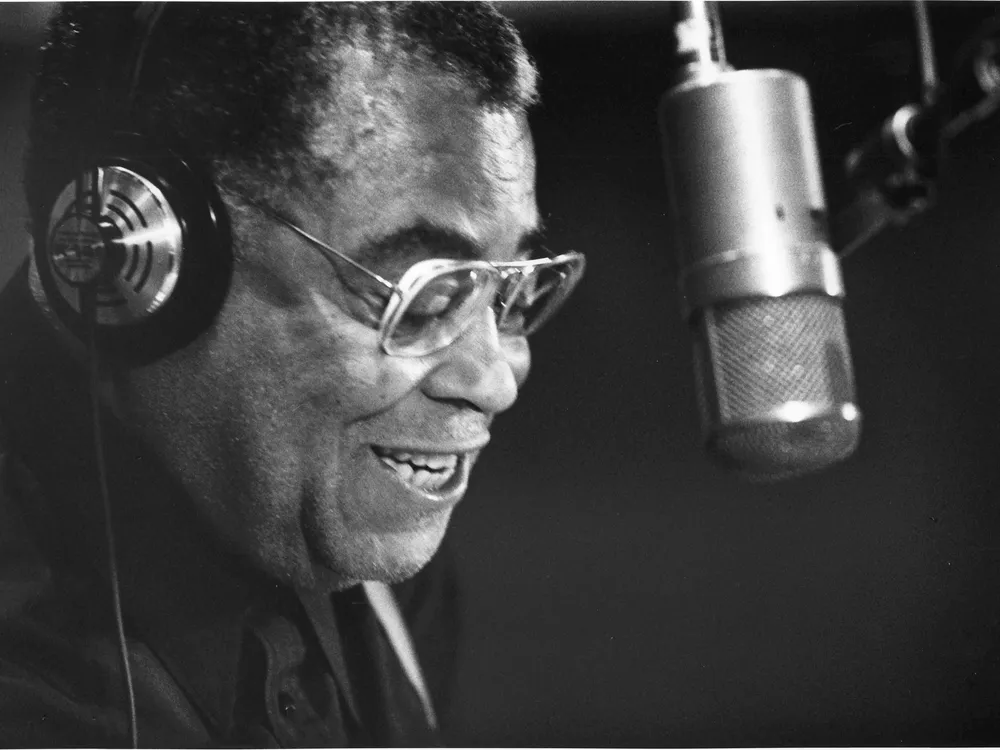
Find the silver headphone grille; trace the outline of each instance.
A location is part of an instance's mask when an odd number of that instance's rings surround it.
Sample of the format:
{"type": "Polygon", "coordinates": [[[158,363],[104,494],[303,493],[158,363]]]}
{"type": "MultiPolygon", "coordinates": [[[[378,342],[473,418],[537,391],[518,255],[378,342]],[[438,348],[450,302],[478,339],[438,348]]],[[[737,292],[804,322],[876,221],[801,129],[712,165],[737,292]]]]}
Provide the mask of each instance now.
{"type": "Polygon", "coordinates": [[[183,261],[183,233],[180,221],[157,186],[136,172],[121,166],[100,167],[80,177],[79,184],[93,187],[81,191],[76,181],[64,188],[54,205],[49,226],[49,261],[59,293],[74,310],[81,311],[80,284],[88,282],[95,253],[100,267],[97,295],[97,320],[100,325],[117,326],[131,325],[146,318],[162,306],[174,291],[183,261]]]}

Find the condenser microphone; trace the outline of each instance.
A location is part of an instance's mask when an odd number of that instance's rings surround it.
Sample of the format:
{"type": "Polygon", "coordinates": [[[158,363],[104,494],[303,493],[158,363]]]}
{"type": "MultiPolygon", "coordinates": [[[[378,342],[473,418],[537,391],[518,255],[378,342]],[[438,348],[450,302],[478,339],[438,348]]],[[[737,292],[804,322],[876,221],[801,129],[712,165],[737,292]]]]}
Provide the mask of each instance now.
{"type": "Polygon", "coordinates": [[[858,445],[861,417],[856,401],[843,309],[844,289],[838,260],[827,239],[827,216],[808,88],[801,77],[782,70],[732,70],[716,52],[722,37],[709,34],[708,17],[692,15],[677,28],[681,52],[690,55],[680,82],[663,95],[659,111],[665,165],[679,252],[681,302],[695,339],[696,382],[707,452],[724,466],[751,480],[779,480],[826,467],[849,456],[858,445]],[[685,39],[707,40],[703,50],[685,48],[685,39]]]}

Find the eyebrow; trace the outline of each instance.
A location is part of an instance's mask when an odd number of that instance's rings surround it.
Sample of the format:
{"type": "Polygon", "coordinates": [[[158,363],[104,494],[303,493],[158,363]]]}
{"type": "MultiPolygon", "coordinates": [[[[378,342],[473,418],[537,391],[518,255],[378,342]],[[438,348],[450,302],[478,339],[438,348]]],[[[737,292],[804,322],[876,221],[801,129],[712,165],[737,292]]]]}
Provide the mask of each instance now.
{"type": "MultiPolygon", "coordinates": [[[[417,250],[429,257],[455,258],[465,260],[476,260],[485,258],[488,254],[486,248],[471,237],[452,229],[435,225],[425,220],[421,220],[415,224],[364,244],[359,250],[358,257],[363,262],[390,262],[410,257],[417,250]]],[[[544,230],[540,227],[522,234],[517,246],[517,256],[530,255],[542,252],[544,248],[544,230]]]]}

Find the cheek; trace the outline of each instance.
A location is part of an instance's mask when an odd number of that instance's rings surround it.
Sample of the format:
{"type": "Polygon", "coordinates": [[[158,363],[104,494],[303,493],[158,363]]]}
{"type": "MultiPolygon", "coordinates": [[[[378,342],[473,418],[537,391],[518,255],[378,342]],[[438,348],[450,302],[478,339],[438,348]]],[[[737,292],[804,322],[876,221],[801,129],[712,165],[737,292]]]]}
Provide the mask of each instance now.
{"type": "MultiPolygon", "coordinates": [[[[171,435],[190,431],[219,434],[220,429],[251,441],[255,432],[278,438],[277,432],[297,433],[300,439],[316,428],[326,432],[386,411],[417,389],[430,368],[422,360],[388,357],[378,349],[377,332],[347,316],[341,309],[314,290],[288,306],[260,298],[259,287],[236,276],[226,304],[210,331],[188,348],[127,377],[128,385],[120,390],[133,416],[158,417],[168,420],[171,435]]],[[[526,362],[526,346],[518,359],[526,362]]]]}
{"type": "Polygon", "coordinates": [[[341,309],[315,291],[312,295],[312,305],[322,318],[325,341],[322,352],[316,353],[326,361],[327,372],[337,383],[330,384],[339,397],[348,423],[387,411],[418,388],[430,367],[419,359],[388,357],[379,348],[377,331],[348,317],[341,309]]]}

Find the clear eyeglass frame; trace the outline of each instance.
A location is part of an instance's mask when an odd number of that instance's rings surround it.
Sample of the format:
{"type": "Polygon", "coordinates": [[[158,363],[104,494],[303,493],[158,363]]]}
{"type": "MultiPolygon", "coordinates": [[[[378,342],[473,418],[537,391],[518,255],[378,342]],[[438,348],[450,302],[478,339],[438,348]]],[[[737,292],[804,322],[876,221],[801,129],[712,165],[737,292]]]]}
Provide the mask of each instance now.
{"type": "Polygon", "coordinates": [[[342,261],[369,277],[388,293],[378,326],[379,346],[386,355],[402,357],[428,356],[453,344],[485,309],[492,307],[496,317],[497,330],[505,335],[527,336],[534,333],[558,311],[582,277],[586,263],[582,253],[570,252],[544,258],[496,263],[478,260],[424,259],[409,267],[396,284],[324,242],[269,208],[243,195],[224,190],[305,239],[336,267],[336,261],[342,261]]]}

